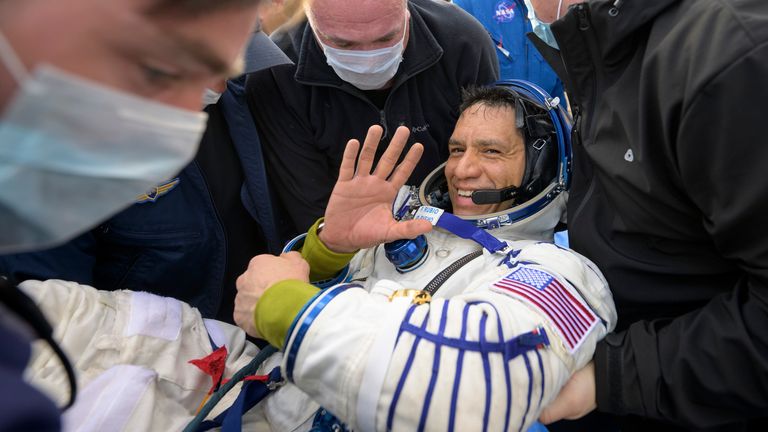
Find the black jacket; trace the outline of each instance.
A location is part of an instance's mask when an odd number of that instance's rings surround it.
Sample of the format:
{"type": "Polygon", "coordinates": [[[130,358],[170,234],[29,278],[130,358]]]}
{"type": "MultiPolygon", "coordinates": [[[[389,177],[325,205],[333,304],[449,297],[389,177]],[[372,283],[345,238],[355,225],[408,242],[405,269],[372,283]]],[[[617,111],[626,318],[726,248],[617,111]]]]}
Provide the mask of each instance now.
{"type": "Polygon", "coordinates": [[[381,124],[385,129],[385,142],[399,125],[407,125],[412,133],[408,143],[421,142],[425,147],[424,155],[408,183],[417,184],[433,169],[447,158],[447,142],[458,116],[461,88],[474,84],[487,84],[498,79],[498,63],[490,37],[479,23],[461,9],[447,2],[430,0],[411,0],[408,5],[410,13],[410,34],[401,63],[383,109],[379,109],[362,91],[341,80],[329,66],[306,21],[288,31],[272,35],[276,42],[296,64],[276,67],[248,75],[247,87],[250,107],[261,135],[269,177],[298,232],[305,232],[318,217],[322,216],[337,175],[345,145],[350,138],[363,139],[370,125],[381,124]]]}
{"type": "Polygon", "coordinates": [[[598,264],[610,283],[619,311],[619,329],[599,344],[595,357],[598,406],[600,410],[667,420],[692,428],[719,427],[728,430],[754,429],[768,411],[768,149],[765,102],[768,98],[768,3],[764,0],[598,0],[572,6],[567,16],[552,25],[567,73],[566,86],[574,106],[578,141],[574,147],[575,174],[567,210],[571,246],[598,264]]]}

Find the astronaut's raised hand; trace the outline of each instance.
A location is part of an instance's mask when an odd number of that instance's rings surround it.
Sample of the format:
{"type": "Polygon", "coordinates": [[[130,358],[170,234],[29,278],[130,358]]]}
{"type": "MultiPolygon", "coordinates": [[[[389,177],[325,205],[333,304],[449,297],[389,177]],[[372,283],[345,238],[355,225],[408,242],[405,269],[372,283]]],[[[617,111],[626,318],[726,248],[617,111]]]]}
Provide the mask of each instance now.
{"type": "Polygon", "coordinates": [[[259,255],[251,259],[247,270],[237,278],[236,283],[237,292],[234,307],[234,322],[251,336],[261,337],[254,324],[254,312],[257,304],[264,292],[273,285],[284,280],[298,280],[304,282],[309,282],[309,265],[298,252],[288,252],[277,256],[266,254],[259,255]]]}
{"type": "Polygon", "coordinates": [[[358,156],[359,140],[352,139],[348,142],[343,156],[338,179],[330,198],[325,214],[325,224],[319,235],[320,240],[332,251],[340,253],[348,253],[398,239],[413,238],[431,230],[432,226],[429,222],[422,220],[398,221],[392,216],[392,204],[399,190],[405,183],[417,164],[423,152],[423,146],[419,143],[414,144],[408,151],[400,165],[396,164],[409,137],[409,129],[402,126],[398,128],[384,153],[374,169],[373,165],[374,157],[383,132],[381,126],[375,125],[370,127],[358,156]]]}

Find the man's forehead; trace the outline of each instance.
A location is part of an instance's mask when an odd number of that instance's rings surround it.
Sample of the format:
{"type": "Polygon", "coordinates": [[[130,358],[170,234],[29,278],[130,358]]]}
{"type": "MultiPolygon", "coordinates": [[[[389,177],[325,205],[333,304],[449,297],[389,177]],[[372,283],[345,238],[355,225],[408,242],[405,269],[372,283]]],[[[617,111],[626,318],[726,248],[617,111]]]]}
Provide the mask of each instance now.
{"type": "Polygon", "coordinates": [[[462,112],[461,117],[472,118],[468,121],[477,122],[479,118],[495,123],[505,123],[510,120],[513,127],[515,123],[515,108],[510,105],[490,105],[481,101],[468,107],[462,112]]]}
{"type": "Polygon", "coordinates": [[[515,110],[510,106],[491,106],[481,103],[470,106],[462,112],[450,140],[465,145],[487,143],[494,141],[507,142],[511,145],[515,145],[522,141],[522,131],[515,127],[515,110]],[[468,132],[472,135],[465,136],[468,132]],[[465,140],[472,140],[466,143],[465,140]]]}
{"type": "Polygon", "coordinates": [[[314,21],[319,27],[344,25],[355,26],[375,25],[385,23],[397,24],[404,16],[406,7],[403,0],[383,0],[379,1],[365,0],[354,1],[344,0],[309,0],[308,5],[309,11],[314,21]]]}

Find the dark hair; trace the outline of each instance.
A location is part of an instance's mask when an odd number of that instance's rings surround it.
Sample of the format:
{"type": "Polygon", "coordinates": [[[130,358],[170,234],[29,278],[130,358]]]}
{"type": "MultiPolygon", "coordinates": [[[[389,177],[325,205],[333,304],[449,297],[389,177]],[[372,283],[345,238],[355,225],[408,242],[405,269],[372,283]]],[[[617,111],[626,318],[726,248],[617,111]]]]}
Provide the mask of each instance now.
{"type": "Polygon", "coordinates": [[[196,16],[224,9],[234,9],[250,7],[260,4],[262,0],[155,0],[153,4],[149,6],[146,12],[150,15],[169,15],[196,16]]]}
{"type": "Polygon", "coordinates": [[[496,86],[479,87],[474,86],[462,89],[462,102],[459,109],[460,114],[472,106],[481,104],[487,107],[494,108],[500,108],[507,107],[515,111],[517,102],[519,97],[507,88],[496,86]]]}

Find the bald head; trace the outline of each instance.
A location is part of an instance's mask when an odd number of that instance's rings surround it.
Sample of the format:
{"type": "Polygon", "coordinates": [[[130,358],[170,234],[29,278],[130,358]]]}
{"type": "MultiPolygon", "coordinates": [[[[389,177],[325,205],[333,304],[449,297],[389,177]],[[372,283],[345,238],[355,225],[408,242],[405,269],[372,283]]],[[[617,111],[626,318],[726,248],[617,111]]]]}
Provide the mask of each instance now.
{"type": "Polygon", "coordinates": [[[371,50],[391,46],[402,38],[407,20],[407,0],[358,0],[353,2],[348,0],[308,0],[305,7],[310,24],[318,37],[325,43],[336,48],[355,50],[371,50]]]}

